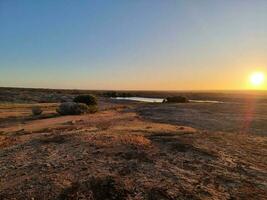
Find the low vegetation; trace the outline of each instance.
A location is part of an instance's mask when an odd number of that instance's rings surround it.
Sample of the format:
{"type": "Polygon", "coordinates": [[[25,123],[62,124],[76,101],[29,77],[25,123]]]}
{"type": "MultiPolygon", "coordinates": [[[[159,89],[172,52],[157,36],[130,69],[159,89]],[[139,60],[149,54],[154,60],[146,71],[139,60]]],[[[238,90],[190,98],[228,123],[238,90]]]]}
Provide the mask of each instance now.
{"type": "Polygon", "coordinates": [[[90,95],[80,95],[76,97],[75,97],[73,101],[77,103],[82,103],[87,105],[88,106],[92,106],[97,105],[97,98],[95,96],[88,94],[90,95]]]}
{"type": "Polygon", "coordinates": [[[65,102],[61,103],[57,111],[60,115],[78,115],[88,113],[94,113],[98,111],[97,102],[97,98],[93,95],[87,94],[89,95],[79,95],[74,98],[73,102],[65,102]]]}
{"type": "Polygon", "coordinates": [[[119,91],[107,91],[85,90],[76,90],[54,89],[30,88],[16,88],[0,87],[0,103],[54,103],[71,101],[78,95],[82,95],[91,94],[97,97],[99,96],[108,97],[130,97],[134,96],[143,97],[150,97],[159,98],[177,96],[185,96],[190,99],[196,99],[217,101],[230,102],[239,102],[245,103],[249,100],[254,101],[255,99],[259,103],[267,103],[267,99],[266,92],[264,91],[234,92],[227,91],[221,92],[195,92],[167,91],[119,91]]]}
{"type": "Polygon", "coordinates": [[[118,93],[114,91],[110,91],[108,92],[104,92],[103,95],[105,97],[113,98],[118,97],[118,93]]]}
{"type": "Polygon", "coordinates": [[[32,114],[35,116],[41,115],[43,111],[40,107],[36,106],[32,107],[32,114]]]}
{"type": "Polygon", "coordinates": [[[98,106],[96,105],[91,105],[86,107],[88,107],[88,112],[86,113],[96,113],[98,110],[98,106]]]}
{"type": "Polygon", "coordinates": [[[189,101],[186,97],[182,96],[174,96],[172,97],[168,97],[165,99],[164,99],[163,103],[188,103],[189,101]]]}
{"type": "Polygon", "coordinates": [[[64,102],[63,104],[62,102],[57,110],[58,113],[62,115],[78,115],[88,113],[90,112],[89,107],[85,104],[81,103],[69,102],[64,102]]]}
{"type": "Polygon", "coordinates": [[[113,98],[120,97],[131,97],[136,96],[132,93],[128,92],[122,92],[110,91],[108,92],[104,92],[103,95],[105,97],[113,98]]]}
{"type": "MultiPolygon", "coordinates": [[[[5,103],[0,106],[0,199],[90,199],[94,200],[105,199],[142,200],[205,199],[266,199],[267,194],[266,173],[267,166],[266,153],[267,143],[266,132],[267,128],[266,121],[267,108],[265,103],[232,104],[228,103],[220,104],[199,103],[179,104],[153,104],[116,101],[101,97],[99,105],[100,112],[93,115],[56,117],[55,109],[66,111],[64,105],[73,109],[68,115],[72,112],[76,114],[97,110],[97,106],[73,102],[74,97],[81,94],[66,94],[70,98],[67,103],[59,104],[59,99],[54,103],[32,104],[35,100],[29,104],[5,103]],[[39,106],[44,112],[39,116],[35,117],[31,115],[33,106],[39,106]],[[253,117],[249,127],[245,121],[248,111],[253,117]]],[[[184,94],[170,94],[163,93],[160,97],[175,96],[185,96],[194,100],[191,96],[184,94]]],[[[38,99],[36,90],[33,90],[33,99],[38,99]]],[[[58,93],[59,97],[63,97],[64,93],[58,93]]]]}

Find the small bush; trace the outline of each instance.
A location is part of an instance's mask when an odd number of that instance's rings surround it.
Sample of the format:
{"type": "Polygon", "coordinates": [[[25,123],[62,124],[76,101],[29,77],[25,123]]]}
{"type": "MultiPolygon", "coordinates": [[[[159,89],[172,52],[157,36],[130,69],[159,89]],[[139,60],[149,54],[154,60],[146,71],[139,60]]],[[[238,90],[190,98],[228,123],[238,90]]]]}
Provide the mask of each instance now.
{"type": "Polygon", "coordinates": [[[77,103],[83,103],[89,106],[92,105],[97,105],[97,100],[95,96],[91,95],[80,95],[76,97],[75,97],[73,101],[77,103]]]}
{"type": "Polygon", "coordinates": [[[175,96],[173,97],[168,97],[165,99],[164,99],[163,103],[188,103],[189,101],[186,97],[180,96],[175,96]]]}
{"type": "Polygon", "coordinates": [[[77,103],[78,105],[77,106],[77,110],[78,114],[82,114],[87,113],[89,112],[89,108],[86,104],[82,103],[77,103]]]}
{"type": "Polygon", "coordinates": [[[87,105],[82,103],[68,102],[64,102],[63,104],[62,102],[57,110],[58,113],[62,115],[76,115],[83,114],[91,112],[91,110],[87,105]]]}
{"type": "Polygon", "coordinates": [[[43,111],[40,107],[36,106],[32,108],[32,113],[34,116],[41,115],[43,111]]]}

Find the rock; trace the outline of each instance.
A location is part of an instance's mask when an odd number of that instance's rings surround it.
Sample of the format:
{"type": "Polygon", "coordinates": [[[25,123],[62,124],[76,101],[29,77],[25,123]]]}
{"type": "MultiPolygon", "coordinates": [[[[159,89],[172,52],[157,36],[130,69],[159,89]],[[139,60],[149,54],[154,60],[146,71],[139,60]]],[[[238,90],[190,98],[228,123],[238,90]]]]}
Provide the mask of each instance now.
{"type": "Polygon", "coordinates": [[[44,165],[47,167],[51,167],[51,164],[47,163],[44,165]]]}

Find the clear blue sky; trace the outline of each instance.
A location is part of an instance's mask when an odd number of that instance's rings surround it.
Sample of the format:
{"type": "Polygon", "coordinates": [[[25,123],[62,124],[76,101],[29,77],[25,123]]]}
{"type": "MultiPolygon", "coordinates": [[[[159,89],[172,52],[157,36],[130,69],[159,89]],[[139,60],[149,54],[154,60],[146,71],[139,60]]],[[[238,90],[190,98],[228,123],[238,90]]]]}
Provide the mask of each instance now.
{"type": "Polygon", "coordinates": [[[197,89],[247,89],[246,81],[248,74],[256,70],[266,71],[267,63],[267,0],[138,0],[98,0],[92,1],[86,0],[47,0],[43,1],[31,0],[0,0],[0,86],[99,89],[167,89],[185,90],[197,89]]]}

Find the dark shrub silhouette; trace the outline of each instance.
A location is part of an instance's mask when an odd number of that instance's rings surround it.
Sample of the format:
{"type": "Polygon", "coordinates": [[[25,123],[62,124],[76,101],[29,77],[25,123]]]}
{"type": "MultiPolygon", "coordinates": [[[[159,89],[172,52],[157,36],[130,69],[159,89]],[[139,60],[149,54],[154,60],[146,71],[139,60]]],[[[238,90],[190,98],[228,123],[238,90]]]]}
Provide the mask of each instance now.
{"type": "Polygon", "coordinates": [[[119,93],[118,96],[121,97],[133,97],[134,95],[134,94],[127,92],[121,92],[123,93],[119,93]]]}
{"type": "Polygon", "coordinates": [[[134,94],[127,92],[119,92],[113,91],[110,91],[103,93],[104,98],[105,97],[109,97],[113,98],[118,97],[133,97],[134,95],[134,94]]]}
{"type": "Polygon", "coordinates": [[[39,115],[41,115],[43,111],[40,107],[36,106],[34,107],[32,107],[32,114],[36,116],[39,115]]]}
{"type": "Polygon", "coordinates": [[[95,96],[91,95],[80,95],[76,97],[75,97],[73,101],[77,103],[83,103],[89,106],[92,105],[97,105],[97,100],[95,96]]]}
{"type": "Polygon", "coordinates": [[[103,93],[103,96],[106,97],[114,97],[112,98],[118,97],[118,93],[114,91],[111,91],[103,93]]]}
{"type": "Polygon", "coordinates": [[[186,97],[180,96],[175,96],[173,97],[168,97],[165,99],[164,99],[163,103],[188,103],[189,101],[186,97]]]}
{"type": "Polygon", "coordinates": [[[83,114],[91,112],[90,111],[89,107],[85,104],[81,103],[69,102],[64,102],[63,104],[62,102],[57,110],[58,113],[62,115],[76,115],[83,114]]]}

